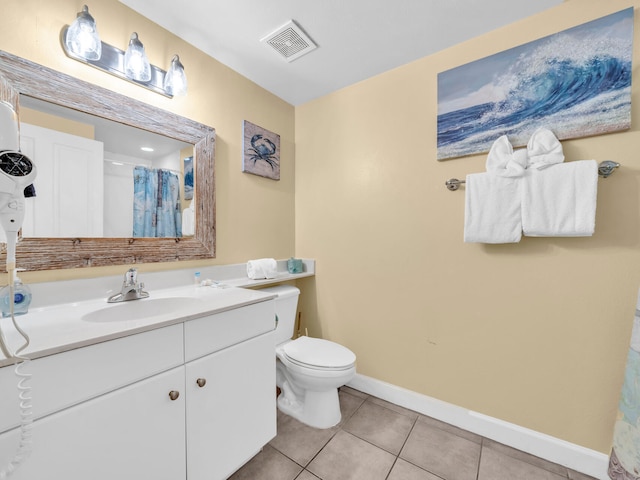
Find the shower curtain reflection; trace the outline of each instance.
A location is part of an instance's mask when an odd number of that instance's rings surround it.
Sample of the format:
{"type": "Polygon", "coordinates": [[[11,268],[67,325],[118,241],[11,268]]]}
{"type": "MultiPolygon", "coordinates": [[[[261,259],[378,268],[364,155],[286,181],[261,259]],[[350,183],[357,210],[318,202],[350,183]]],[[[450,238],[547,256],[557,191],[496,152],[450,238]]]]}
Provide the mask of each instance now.
{"type": "Polygon", "coordinates": [[[178,176],[173,172],[162,169],[152,169],[142,166],[135,166],[134,171],[133,237],[182,237],[180,195],[180,184],[178,176]]]}

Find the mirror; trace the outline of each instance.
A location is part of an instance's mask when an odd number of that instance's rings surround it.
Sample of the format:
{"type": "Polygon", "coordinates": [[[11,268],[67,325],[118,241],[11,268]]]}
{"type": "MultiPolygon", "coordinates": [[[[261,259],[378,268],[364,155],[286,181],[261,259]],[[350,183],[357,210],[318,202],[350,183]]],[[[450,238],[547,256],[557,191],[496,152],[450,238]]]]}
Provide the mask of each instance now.
{"type": "Polygon", "coordinates": [[[4,52],[0,52],[0,100],[9,103],[20,115],[20,98],[25,97],[68,108],[170,138],[193,146],[194,168],[196,183],[193,202],[195,211],[194,234],[190,237],[160,238],[136,237],[100,238],[80,236],[72,236],[60,238],[22,238],[17,245],[17,264],[28,271],[97,266],[163,262],[215,258],[214,142],[216,133],[213,128],[96,86],[4,52]]]}
{"type": "Polygon", "coordinates": [[[34,162],[38,171],[36,196],[26,201],[26,214],[22,230],[23,237],[102,237],[107,238],[130,237],[183,237],[193,235],[193,175],[192,171],[193,145],[171,138],[46,102],[21,94],[19,99],[20,109],[20,134],[21,152],[34,162]],[[158,201],[134,202],[134,198],[152,196],[156,199],[159,191],[164,210],[158,211],[158,201]],[[151,223],[151,218],[163,214],[165,222],[151,223]],[[73,198],[59,197],[60,191],[73,192],[73,198]],[[154,192],[150,191],[143,180],[153,180],[154,192]],[[165,179],[171,188],[162,188],[165,179]]]}

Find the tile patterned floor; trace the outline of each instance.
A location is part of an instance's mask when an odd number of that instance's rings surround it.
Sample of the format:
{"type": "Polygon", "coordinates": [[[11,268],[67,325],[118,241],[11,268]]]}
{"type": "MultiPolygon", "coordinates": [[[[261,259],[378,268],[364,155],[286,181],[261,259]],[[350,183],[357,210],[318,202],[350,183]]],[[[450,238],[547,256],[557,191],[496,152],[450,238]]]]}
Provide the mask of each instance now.
{"type": "Polygon", "coordinates": [[[322,430],[311,428],[278,411],[278,434],[262,451],[232,476],[229,480],[515,480],[593,480],[592,478],[492,441],[347,387],[340,389],[342,420],[340,424],[330,429],[322,430]]]}

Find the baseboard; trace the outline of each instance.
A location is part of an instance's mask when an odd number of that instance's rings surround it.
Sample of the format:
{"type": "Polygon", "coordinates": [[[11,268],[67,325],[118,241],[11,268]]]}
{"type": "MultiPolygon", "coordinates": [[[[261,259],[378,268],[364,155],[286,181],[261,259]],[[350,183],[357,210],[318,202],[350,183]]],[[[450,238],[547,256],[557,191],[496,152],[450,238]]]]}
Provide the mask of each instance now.
{"type": "Polygon", "coordinates": [[[601,480],[610,480],[607,474],[608,456],[602,453],[544,434],[445,402],[357,373],[353,380],[347,385],[355,389],[412,410],[530,454],[601,480]]]}

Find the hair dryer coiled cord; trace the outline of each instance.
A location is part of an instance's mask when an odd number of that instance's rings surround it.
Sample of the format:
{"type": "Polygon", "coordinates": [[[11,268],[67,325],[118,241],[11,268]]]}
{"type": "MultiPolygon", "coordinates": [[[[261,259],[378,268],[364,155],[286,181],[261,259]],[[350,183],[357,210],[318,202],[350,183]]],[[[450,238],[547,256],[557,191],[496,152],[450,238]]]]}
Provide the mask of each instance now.
{"type": "Polygon", "coordinates": [[[13,457],[5,467],[0,472],[0,479],[5,479],[9,477],[31,453],[32,439],[32,425],[33,427],[31,396],[31,387],[27,384],[32,374],[23,371],[22,368],[29,363],[29,359],[22,357],[18,357],[21,361],[17,363],[14,370],[16,375],[19,379],[18,384],[18,394],[20,410],[20,438],[18,447],[13,457]]]}
{"type": "MultiPolygon", "coordinates": [[[[17,386],[20,412],[20,437],[18,447],[13,457],[0,472],[0,480],[3,480],[9,477],[31,453],[33,420],[32,416],[31,387],[28,383],[32,375],[22,370],[31,360],[20,353],[26,349],[30,342],[28,335],[19,327],[15,319],[12,301],[10,309],[13,325],[25,340],[25,343],[12,356],[16,362],[14,372],[18,378],[18,382],[17,386]]],[[[12,299],[14,294],[13,287],[13,278],[10,278],[10,294],[12,299]]],[[[0,341],[6,341],[1,336],[0,341]]],[[[7,348],[5,344],[3,348],[7,348]]]]}

